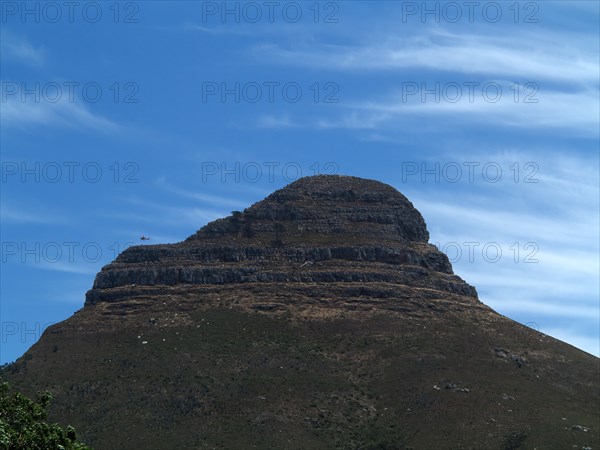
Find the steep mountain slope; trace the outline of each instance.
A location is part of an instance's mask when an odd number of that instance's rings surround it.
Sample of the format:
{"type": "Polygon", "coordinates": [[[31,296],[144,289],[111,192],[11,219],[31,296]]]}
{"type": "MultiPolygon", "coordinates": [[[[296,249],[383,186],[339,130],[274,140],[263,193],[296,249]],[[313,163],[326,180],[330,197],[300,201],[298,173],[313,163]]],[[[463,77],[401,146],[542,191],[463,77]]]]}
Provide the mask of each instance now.
{"type": "Polygon", "coordinates": [[[390,186],[375,181],[343,176],[304,177],[243,211],[210,223],[180,244],[130,247],[100,271],[86,298],[85,307],[69,319],[46,330],[40,341],[1,375],[26,393],[48,388],[56,395],[50,417],[62,424],[74,424],[83,441],[99,449],[263,448],[284,449],[430,449],[599,448],[599,359],[499,315],[478,300],[476,290],[454,274],[447,257],[427,242],[429,237],[423,217],[404,196],[390,186]]]}

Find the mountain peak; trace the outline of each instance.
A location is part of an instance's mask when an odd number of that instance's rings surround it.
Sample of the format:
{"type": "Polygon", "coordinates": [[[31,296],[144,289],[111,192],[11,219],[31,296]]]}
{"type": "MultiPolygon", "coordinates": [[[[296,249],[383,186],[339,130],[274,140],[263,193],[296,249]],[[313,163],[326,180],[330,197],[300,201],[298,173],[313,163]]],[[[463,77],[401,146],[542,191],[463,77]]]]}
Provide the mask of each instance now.
{"type": "Polygon", "coordinates": [[[93,288],[86,295],[86,305],[104,301],[115,301],[165,291],[160,286],[176,286],[190,292],[208,285],[239,283],[339,283],[372,282],[395,283],[465,296],[478,301],[475,289],[453,274],[449,259],[434,246],[427,243],[429,235],[423,218],[406,197],[389,185],[377,181],[348,176],[320,175],[302,178],[279,190],[241,212],[235,210],[231,216],[211,222],[180,244],[131,246],[97,274],[93,288]]]}
{"type": "Polygon", "coordinates": [[[65,321],[50,327],[29,351],[0,375],[29,395],[51,385],[56,401],[48,416],[62,425],[73,424],[86,442],[97,449],[184,448],[331,449],[494,448],[598,448],[598,359],[505,317],[480,302],[474,288],[454,274],[448,258],[428,241],[423,217],[402,194],[387,184],[353,177],[317,176],[300,179],[246,209],[210,223],[181,244],[131,246],[98,273],[83,309],[65,321]]]}
{"type": "Polygon", "coordinates": [[[267,233],[278,230],[280,235],[287,230],[286,237],[297,243],[310,242],[317,234],[321,240],[327,237],[333,241],[344,241],[370,243],[389,241],[428,242],[429,236],[424,219],[407,198],[391,186],[377,181],[350,176],[334,175],[317,175],[302,178],[275,192],[238,215],[210,223],[189,239],[217,238],[221,235],[229,236],[238,232],[238,224],[242,226],[246,235],[259,238],[267,233]]]}

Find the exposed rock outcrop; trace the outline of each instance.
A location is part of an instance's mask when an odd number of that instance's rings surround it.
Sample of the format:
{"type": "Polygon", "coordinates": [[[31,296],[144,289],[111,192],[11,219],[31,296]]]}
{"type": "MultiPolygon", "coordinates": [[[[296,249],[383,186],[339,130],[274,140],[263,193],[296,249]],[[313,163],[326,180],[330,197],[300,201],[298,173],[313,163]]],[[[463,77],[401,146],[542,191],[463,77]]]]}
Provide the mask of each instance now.
{"type": "Polygon", "coordinates": [[[385,282],[432,289],[477,298],[475,289],[453,274],[448,258],[427,242],[429,234],[422,216],[404,196],[392,187],[376,181],[346,176],[323,175],[303,178],[241,212],[234,212],[231,216],[210,223],[182,243],[169,245],[148,245],[129,248],[97,275],[93,288],[86,296],[86,305],[102,301],[115,301],[121,297],[110,289],[125,286],[189,285],[191,290],[196,285],[235,283],[289,282],[294,283],[335,282],[385,282]]]}

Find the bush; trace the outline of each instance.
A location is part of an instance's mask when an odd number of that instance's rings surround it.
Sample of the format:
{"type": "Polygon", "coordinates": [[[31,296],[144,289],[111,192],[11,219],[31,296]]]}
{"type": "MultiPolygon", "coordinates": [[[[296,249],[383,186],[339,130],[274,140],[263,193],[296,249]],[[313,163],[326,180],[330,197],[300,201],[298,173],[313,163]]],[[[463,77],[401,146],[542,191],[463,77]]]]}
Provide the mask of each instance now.
{"type": "Polygon", "coordinates": [[[19,393],[9,393],[11,387],[5,382],[0,382],[0,449],[7,450],[90,450],[90,448],[78,442],[74,428],[69,426],[64,430],[56,424],[49,424],[44,422],[47,416],[46,409],[52,398],[51,392],[38,393],[38,399],[34,401],[19,393]]]}

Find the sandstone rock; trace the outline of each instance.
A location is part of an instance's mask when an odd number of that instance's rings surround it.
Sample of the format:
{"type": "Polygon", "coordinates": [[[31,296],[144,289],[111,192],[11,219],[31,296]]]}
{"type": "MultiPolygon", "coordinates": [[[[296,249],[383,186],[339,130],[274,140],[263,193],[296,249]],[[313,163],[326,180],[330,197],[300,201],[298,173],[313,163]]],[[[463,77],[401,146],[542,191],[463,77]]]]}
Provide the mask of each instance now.
{"type": "Polygon", "coordinates": [[[114,302],[137,294],[134,288],[183,285],[191,291],[198,285],[219,285],[235,283],[264,283],[279,282],[294,283],[375,282],[399,284],[440,291],[468,297],[478,302],[476,290],[454,274],[448,258],[434,246],[427,243],[429,236],[423,217],[404,196],[392,187],[376,181],[344,176],[317,176],[302,178],[243,211],[210,223],[180,244],[135,246],[127,249],[112,263],[104,267],[96,277],[93,287],[86,295],[86,305],[102,302],[114,302]],[[243,227],[252,229],[251,237],[247,237],[243,227]],[[274,240],[280,241],[280,245],[272,246],[274,240]],[[131,290],[115,289],[129,286],[131,290]]]}

